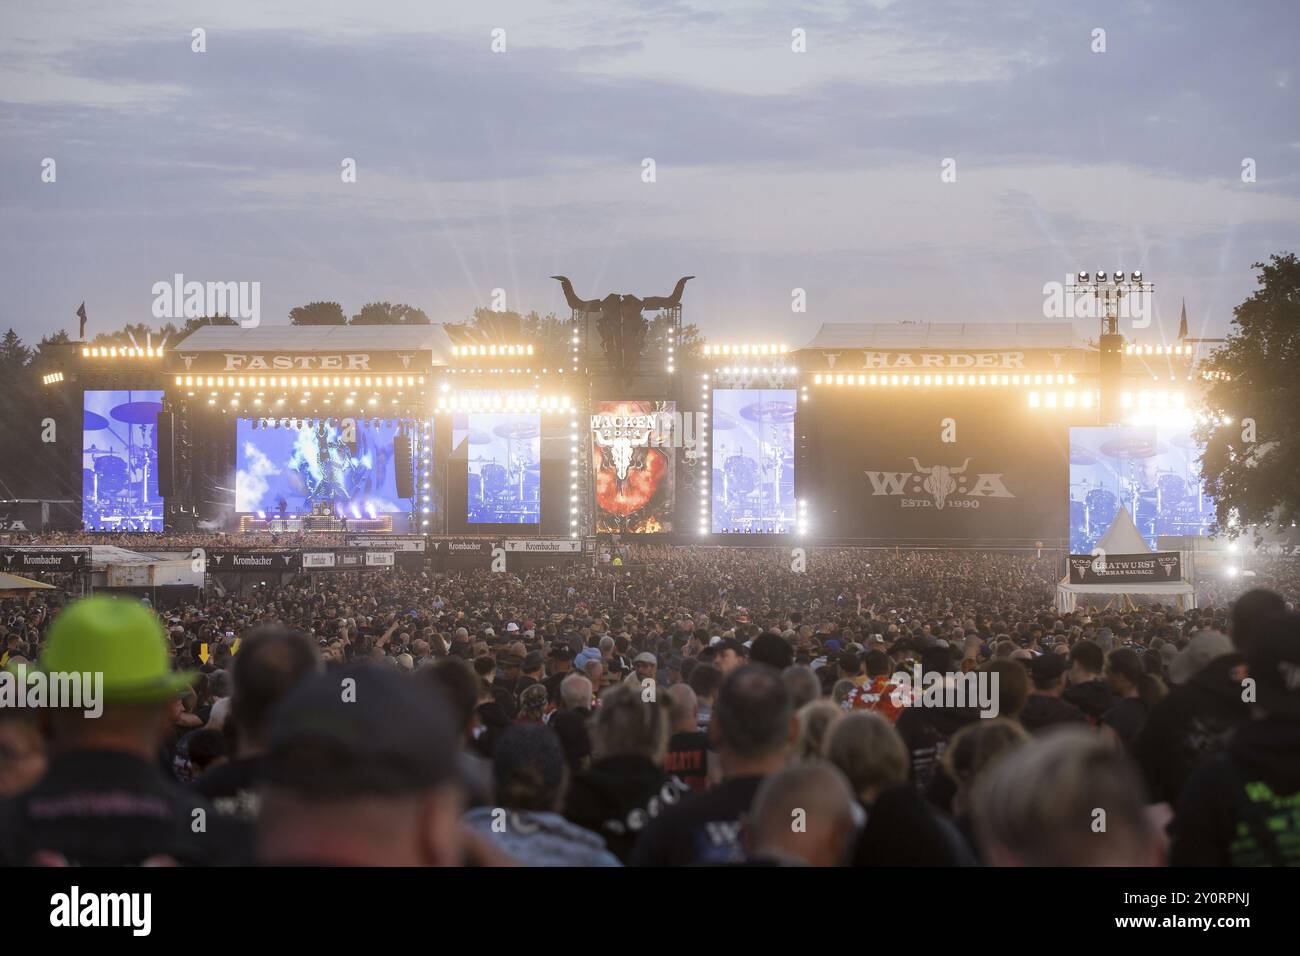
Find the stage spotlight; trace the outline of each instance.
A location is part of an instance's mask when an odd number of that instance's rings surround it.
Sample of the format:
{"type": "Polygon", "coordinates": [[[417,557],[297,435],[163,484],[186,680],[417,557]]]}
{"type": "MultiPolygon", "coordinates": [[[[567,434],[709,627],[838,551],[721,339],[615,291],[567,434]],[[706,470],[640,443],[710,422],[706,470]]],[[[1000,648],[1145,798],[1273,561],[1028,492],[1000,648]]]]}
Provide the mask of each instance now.
{"type": "Polygon", "coordinates": [[[1096,278],[1097,282],[1102,283],[1107,282],[1107,273],[1099,270],[1096,274],[1096,278]]]}
{"type": "Polygon", "coordinates": [[[1130,278],[1132,282],[1141,284],[1142,280],[1142,275],[1143,275],[1141,271],[1135,271],[1131,273],[1130,278]]]}
{"type": "Polygon", "coordinates": [[[1080,284],[1087,284],[1089,281],[1089,273],[1085,271],[1082,271],[1077,274],[1077,279],[1080,284]]]}
{"type": "Polygon", "coordinates": [[[1116,284],[1121,284],[1124,280],[1124,273],[1121,271],[1115,271],[1112,276],[1112,281],[1116,284]]]}

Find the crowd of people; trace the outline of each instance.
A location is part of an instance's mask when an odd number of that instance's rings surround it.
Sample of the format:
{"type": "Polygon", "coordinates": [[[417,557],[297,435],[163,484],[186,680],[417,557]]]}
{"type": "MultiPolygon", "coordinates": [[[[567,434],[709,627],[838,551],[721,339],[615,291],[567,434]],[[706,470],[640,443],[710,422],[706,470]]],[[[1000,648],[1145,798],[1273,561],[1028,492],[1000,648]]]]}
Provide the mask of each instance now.
{"type": "Polygon", "coordinates": [[[0,602],[0,662],[12,673],[103,672],[103,713],[0,707],[0,861],[11,864],[580,865],[1275,865],[1300,863],[1300,628],[1296,566],[1278,561],[1262,576],[1194,610],[1153,604],[1057,611],[1052,600],[1060,564],[1053,556],[953,551],[788,550],[627,546],[615,561],[500,572],[343,572],[212,589],[164,608],[105,595],[76,600],[48,591],[0,602]],[[995,707],[922,695],[902,674],[934,675],[940,688],[974,678],[995,689],[995,707]]]}

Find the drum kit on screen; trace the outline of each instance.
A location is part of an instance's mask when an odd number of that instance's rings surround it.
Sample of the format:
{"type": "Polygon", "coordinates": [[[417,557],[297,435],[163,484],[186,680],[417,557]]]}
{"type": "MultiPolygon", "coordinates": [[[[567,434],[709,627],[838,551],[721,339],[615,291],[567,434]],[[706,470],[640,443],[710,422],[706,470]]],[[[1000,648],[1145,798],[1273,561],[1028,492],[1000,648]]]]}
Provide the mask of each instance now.
{"type": "Polygon", "coordinates": [[[105,530],[145,531],[154,529],[162,519],[162,503],[158,488],[156,443],[153,438],[162,403],[147,401],[131,401],[112,407],[107,418],[90,410],[84,410],[83,433],[83,521],[86,527],[105,530]]]}
{"type": "Polygon", "coordinates": [[[467,440],[470,447],[467,504],[468,517],[473,522],[536,523],[540,515],[540,462],[535,460],[532,451],[534,441],[540,437],[540,426],[533,422],[506,422],[496,426],[489,432],[479,429],[470,429],[467,440]],[[496,454],[484,454],[482,447],[493,443],[504,439],[506,447],[505,461],[499,461],[496,454]]]}
{"type": "Polygon", "coordinates": [[[749,434],[742,424],[726,412],[716,411],[714,417],[715,463],[722,461],[722,468],[712,470],[713,493],[715,500],[715,526],[731,531],[777,532],[787,530],[794,522],[794,480],[793,427],[795,408],[792,402],[767,400],[752,403],[740,409],[740,417],[758,426],[759,437],[749,434]]]}
{"type": "Polygon", "coordinates": [[[1071,466],[1097,466],[1102,458],[1110,460],[1109,469],[1118,481],[1114,488],[1086,479],[1070,484],[1070,521],[1072,538],[1094,545],[1106,531],[1122,506],[1129,511],[1140,534],[1149,539],[1162,535],[1200,535],[1213,515],[1212,503],[1204,494],[1196,466],[1196,446],[1190,436],[1180,435],[1171,442],[1180,452],[1177,465],[1163,468],[1158,461],[1170,455],[1171,446],[1146,437],[1126,437],[1107,440],[1095,452],[1079,447],[1070,449],[1071,466]]]}

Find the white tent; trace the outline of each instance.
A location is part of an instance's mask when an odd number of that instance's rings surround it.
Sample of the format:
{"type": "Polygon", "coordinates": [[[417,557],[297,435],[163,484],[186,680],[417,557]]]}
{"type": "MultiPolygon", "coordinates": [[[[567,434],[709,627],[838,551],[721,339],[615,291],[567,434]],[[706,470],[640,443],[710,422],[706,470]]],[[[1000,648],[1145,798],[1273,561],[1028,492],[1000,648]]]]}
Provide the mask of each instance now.
{"type": "MultiPolygon", "coordinates": [[[[1110,595],[1139,595],[1155,597],[1164,602],[1178,601],[1180,607],[1187,609],[1196,607],[1195,591],[1192,584],[1184,580],[1165,582],[1118,584],[1070,584],[1068,573],[1058,584],[1056,595],[1056,608],[1063,613],[1074,610],[1079,595],[1105,594],[1110,595]]],[[[1096,547],[1103,554],[1151,554],[1151,549],[1139,533],[1129,512],[1122,506],[1096,547]]]]}

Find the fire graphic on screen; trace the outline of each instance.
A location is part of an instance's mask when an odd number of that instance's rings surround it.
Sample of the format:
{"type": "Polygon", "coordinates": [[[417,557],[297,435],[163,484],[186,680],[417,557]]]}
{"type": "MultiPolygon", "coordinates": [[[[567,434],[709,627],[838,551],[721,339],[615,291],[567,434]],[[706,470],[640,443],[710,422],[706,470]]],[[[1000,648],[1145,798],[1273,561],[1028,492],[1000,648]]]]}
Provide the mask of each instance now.
{"type": "Polygon", "coordinates": [[[592,418],[592,449],[596,506],[596,532],[653,533],[671,530],[672,480],[671,438],[673,402],[634,402],[601,402],[592,418]]]}

